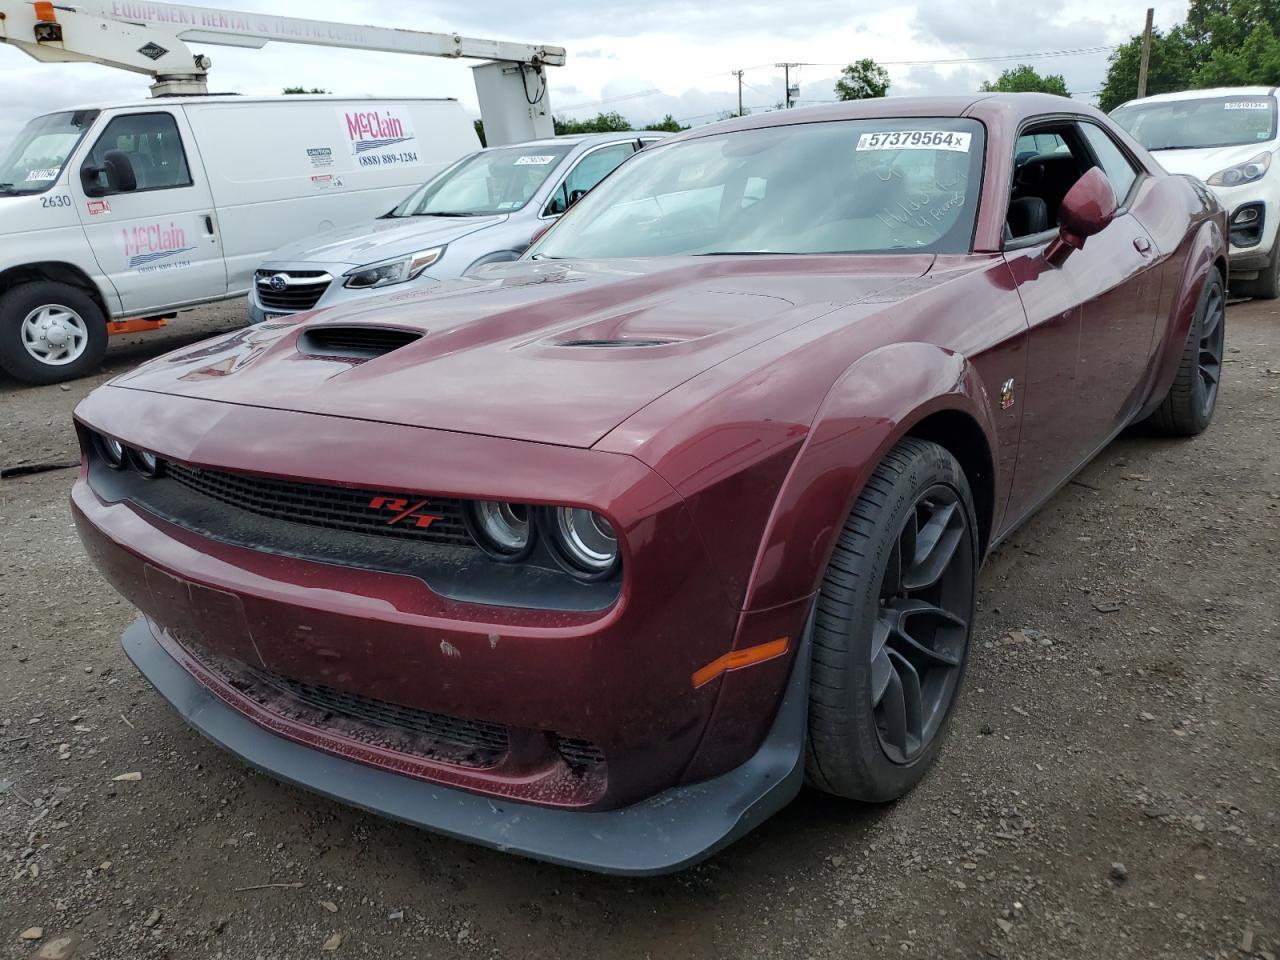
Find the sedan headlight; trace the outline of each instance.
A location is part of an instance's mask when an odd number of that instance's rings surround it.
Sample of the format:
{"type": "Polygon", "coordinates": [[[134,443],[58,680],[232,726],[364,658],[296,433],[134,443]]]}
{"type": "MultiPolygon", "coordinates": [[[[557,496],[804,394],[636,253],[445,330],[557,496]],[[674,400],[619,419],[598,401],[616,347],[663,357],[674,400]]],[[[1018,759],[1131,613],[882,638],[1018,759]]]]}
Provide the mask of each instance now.
{"type": "Polygon", "coordinates": [[[1269,168],[1271,160],[1271,152],[1264,152],[1244,163],[1219,171],[1207,179],[1207,184],[1211,186],[1220,186],[1231,187],[1250,183],[1261,179],[1266,173],[1269,168]]]}
{"type": "Polygon", "coordinates": [[[579,579],[590,580],[604,579],[616,571],[619,560],[618,540],[613,527],[604,517],[590,510],[572,507],[554,507],[543,513],[549,530],[549,540],[561,564],[579,579]]]}
{"type": "Polygon", "coordinates": [[[344,274],[346,287],[356,289],[377,288],[400,283],[415,279],[442,257],[446,247],[438,246],[406,256],[363,266],[354,269],[344,274]]]}

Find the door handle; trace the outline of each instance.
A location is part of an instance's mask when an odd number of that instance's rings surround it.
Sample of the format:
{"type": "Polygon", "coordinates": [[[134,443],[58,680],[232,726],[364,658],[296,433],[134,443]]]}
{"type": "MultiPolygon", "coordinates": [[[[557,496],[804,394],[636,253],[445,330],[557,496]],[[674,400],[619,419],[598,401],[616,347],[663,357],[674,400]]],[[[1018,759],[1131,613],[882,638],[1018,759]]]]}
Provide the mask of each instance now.
{"type": "Polygon", "coordinates": [[[207,214],[203,217],[206,233],[208,235],[213,237],[214,231],[214,226],[212,216],[207,214]]]}
{"type": "Polygon", "coordinates": [[[1133,240],[1133,244],[1136,250],[1141,254],[1145,256],[1149,254],[1151,250],[1151,243],[1146,237],[1138,237],[1133,240]]]}

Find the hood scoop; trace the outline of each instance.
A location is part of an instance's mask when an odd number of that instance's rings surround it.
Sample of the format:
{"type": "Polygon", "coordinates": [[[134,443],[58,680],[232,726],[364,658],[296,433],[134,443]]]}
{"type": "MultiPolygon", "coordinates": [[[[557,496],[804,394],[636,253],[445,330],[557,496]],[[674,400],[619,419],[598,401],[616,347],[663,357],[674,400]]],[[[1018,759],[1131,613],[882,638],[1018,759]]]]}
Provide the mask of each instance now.
{"type": "Polygon", "coordinates": [[[386,354],[419,340],[422,332],[395,328],[358,325],[326,325],[309,328],[303,331],[297,341],[298,350],[303,354],[363,362],[386,354]]]}
{"type": "Polygon", "coordinates": [[[663,338],[580,338],[559,340],[554,342],[554,346],[575,348],[579,347],[594,348],[638,348],[663,346],[679,342],[675,339],[663,338]]]}

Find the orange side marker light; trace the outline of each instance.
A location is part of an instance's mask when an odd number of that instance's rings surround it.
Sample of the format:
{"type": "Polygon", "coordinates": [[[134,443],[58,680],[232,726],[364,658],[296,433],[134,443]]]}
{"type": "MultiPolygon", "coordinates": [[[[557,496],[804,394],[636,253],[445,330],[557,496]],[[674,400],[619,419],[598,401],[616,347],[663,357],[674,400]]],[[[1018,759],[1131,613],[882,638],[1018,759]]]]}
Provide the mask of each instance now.
{"type": "Polygon", "coordinates": [[[725,673],[767,661],[784,655],[789,647],[789,637],[783,637],[763,644],[727,653],[694,672],[691,679],[693,688],[698,689],[725,673]]]}
{"type": "Polygon", "coordinates": [[[52,23],[57,22],[54,4],[45,0],[39,0],[33,4],[37,22],[52,23]]]}

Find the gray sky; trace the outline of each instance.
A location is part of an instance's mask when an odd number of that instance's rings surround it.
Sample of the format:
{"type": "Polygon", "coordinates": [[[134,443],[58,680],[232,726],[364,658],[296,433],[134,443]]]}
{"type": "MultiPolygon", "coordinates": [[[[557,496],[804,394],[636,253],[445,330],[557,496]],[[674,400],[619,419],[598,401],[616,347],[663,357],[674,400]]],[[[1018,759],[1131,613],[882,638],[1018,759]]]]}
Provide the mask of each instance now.
{"type": "MultiPolygon", "coordinates": [[[[218,0],[215,7],[562,45],[568,49],[568,65],[549,71],[552,106],[557,115],[584,116],[615,109],[639,125],[670,113],[684,122],[704,123],[738,102],[734,69],[746,68],[743,104],[759,110],[782,100],[782,75],[772,64],[788,60],[813,63],[798,70],[801,103],[830,100],[839,65],[868,55],[889,66],[892,95],[970,92],[1017,60],[946,64],[938,61],[1102,47],[1121,42],[1140,30],[1146,6],[1154,2],[1157,26],[1166,28],[1185,17],[1186,0],[1077,0],[1058,14],[1020,0],[924,0],[915,4],[872,0],[847,5],[821,0],[791,0],[787,3],[719,0],[598,0],[568,4],[511,0],[476,0],[463,4],[431,0],[403,0],[398,4],[327,0],[218,0]]],[[[320,86],[339,94],[454,96],[476,111],[470,71],[460,62],[272,43],[259,51],[210,46],[194,48],[212,57],[211,90],[272,95],[288,85],[320,86]]],[[[94,65],[42,65],[12,47],[0,45],[0,148],[34,115],[70,105],[146,97],[146,78],[94,65]]],[[[1063,73],[1071,90],[1086,95],[1100,89],[1106,70],[1106,52],[1027,60],[1042,72],[1063,73]]]]}

